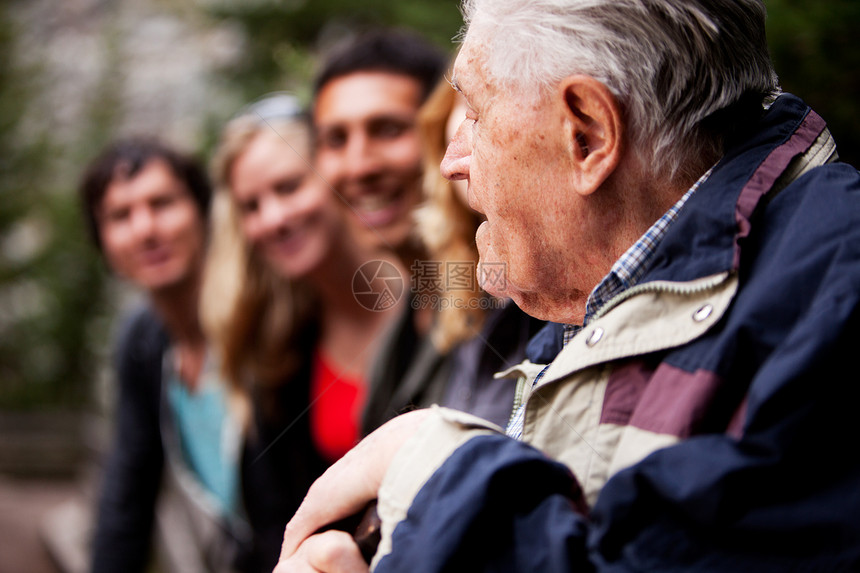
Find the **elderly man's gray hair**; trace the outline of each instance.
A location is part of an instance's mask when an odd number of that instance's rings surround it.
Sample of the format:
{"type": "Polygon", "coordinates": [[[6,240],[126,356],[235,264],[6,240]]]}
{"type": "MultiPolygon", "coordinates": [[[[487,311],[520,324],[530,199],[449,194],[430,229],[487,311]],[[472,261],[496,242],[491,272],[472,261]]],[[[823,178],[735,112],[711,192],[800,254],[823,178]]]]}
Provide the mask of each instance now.
{"type": "Polygon", "coordinates": [[[475,34],[488,49],[487,71],[491,77],[512,89],[521,88],[540,94],[568,75],[586,74],[604,83],[618,99],[627,120],[630,139],[644,164],[663,174],[680,174],[693,153],[712,157],[720,155],[723,140],[733,123],[743,123],[751,108],[761,109],[761,105],[780,91],[770,59],[765,38],[765,9],[761,0],[464,0],[463,9],[469,36],[475,34]]]}

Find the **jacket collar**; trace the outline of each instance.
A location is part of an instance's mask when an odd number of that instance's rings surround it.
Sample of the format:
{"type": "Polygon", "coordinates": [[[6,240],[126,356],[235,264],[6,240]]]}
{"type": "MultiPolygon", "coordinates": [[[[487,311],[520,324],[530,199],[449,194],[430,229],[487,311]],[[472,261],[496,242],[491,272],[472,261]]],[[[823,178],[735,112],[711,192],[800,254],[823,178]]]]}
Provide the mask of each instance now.
{"type": "Polygon", "coordinates": [[[709,178],[688,202],[660,245],[650,267],[641,282],[656,280],[687,281],[723,272],[737,270],[744,238],[748,235],[754,210],[768,197],[768,193],[793,160],[810,149],[826,128],[822,119],[797,97],[783,93],[742,140],[729,147],[709,178]]]}

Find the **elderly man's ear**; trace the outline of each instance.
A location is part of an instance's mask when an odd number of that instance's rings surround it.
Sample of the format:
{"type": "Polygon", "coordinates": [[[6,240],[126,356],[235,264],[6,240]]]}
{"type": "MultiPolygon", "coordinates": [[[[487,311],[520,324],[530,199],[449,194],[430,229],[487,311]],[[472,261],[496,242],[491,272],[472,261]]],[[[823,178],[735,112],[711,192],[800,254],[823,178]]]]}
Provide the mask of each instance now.
{"type": "Polygon", "coordinates": [[[566,136],[570,138],[571,159],[573,180],[576,185],[576,192],[582,195],[588,195],[596,191],[616,168],[621,160],[623,126],[621,113],[616,99],[604,84],[589,76],[578,75],[565,78],[560,85],[560,94],[564,99],[564,106],[569,132],[566,136]]]}

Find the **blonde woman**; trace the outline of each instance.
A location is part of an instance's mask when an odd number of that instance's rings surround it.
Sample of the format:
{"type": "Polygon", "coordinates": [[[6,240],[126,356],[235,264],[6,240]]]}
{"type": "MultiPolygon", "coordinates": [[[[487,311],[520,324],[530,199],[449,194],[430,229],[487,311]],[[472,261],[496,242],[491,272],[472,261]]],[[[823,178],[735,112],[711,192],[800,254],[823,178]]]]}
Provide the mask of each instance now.
{"type": "Polygon", "coordinates": [[[243,501],[264,571],[275,567],[284,527],[312,482],[328,466],[358,441],[360,412],[365,402],[365,371],[379,333],[396,311],[367,310],[352,293],[353,276],[364,263],[380,258],[380,254],[366,250],[349,234],[337,197],[313,169],[313,150],[310,126],[292,95],[276,93],[251,106],[225,126],[212,164],[215,184],[212,239],[202,294],[202,319],[230,384],[232,401],[247,430],[243,456],[243,501]]]}
{"type": "MultiPolygon", "coordinates": [[[[504,427],[511,415],[516,381],[512,379],[494,379],[493,374],[524,360],[526,343],[545,324],[525,314],[509,300],[496,299],[480,290],[476,276],[478,256],[474,238],[482,218],[468,207],[466,181],[448,181],[441,176],[439,166],[449,141],[465,118],[465,102],[446,79],[437,85],[419,113],[419,125],[425,157],[425,203],[417,212],[418,230],[429,252],[428,265],[439,281],[436,297],[426,299],[438,309],[430,336],[439,353],[450,354],[450,370],[441,395],[442,405],[473,413],[504,427]]],[[[499,280],[503,280],[504,269],[485,269],[499,280]]]]}

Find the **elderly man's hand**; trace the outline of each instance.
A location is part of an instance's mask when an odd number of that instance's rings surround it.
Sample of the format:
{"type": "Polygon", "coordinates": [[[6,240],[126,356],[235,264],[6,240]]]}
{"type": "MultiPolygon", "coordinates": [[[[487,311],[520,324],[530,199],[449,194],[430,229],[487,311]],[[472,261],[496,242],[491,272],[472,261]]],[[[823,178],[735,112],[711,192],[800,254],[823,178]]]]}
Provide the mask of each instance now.
{"type": "Polygon", "coordinates": [[[347,542],[352,544],[354,554],[366,569],[357,547],[347,534],[339,535],[332,531],[314,535],[320,528],[355,514],[365,508],[369,502],[377,498],[380,485],[393,457],[405,441],[412,436],[428,414],[429,410],[417,410],[397,417],[375,431],[324,473],[310,488],[302,504],[286,527],[279,566],[275,571],[281,573],[292,571],[350,571],[352,561],[347,555],[347,542]],[[313,569],[319,563],[333,568],[313,569]]]}
{"type": "Polygon", "coordinates": [[[282,558],[273,573],[304,573],[309,572],[320,573],[366,573],[369,569],[351,536],[346,532],[334,530],[330,530],[309,537],[298,547],[297,551],[287,559],[282,558]]]}

